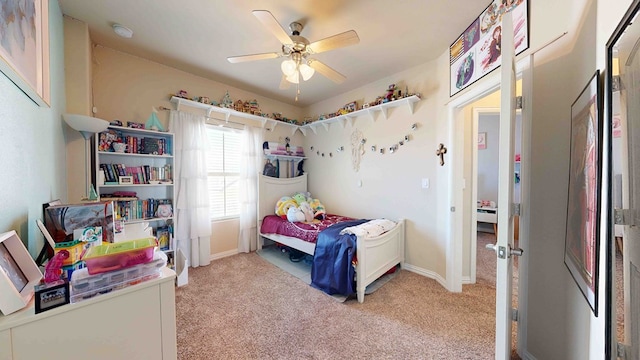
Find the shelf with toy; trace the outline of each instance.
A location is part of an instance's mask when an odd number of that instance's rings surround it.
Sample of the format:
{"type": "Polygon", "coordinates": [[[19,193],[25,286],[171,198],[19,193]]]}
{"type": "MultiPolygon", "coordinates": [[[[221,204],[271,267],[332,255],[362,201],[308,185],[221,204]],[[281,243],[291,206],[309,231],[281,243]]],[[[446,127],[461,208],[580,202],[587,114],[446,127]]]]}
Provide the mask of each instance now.
{"type": "Polygon", "coordinates": [[[180,110],[181,105],[204,110],[207,112],[207,117],[211,117],[211,113],[216,113],[224,115],[224,120],[228,122],[231,116],[234,116],[252,120],[260,123],[263,128],[269,126],[273,129],[280,124],[291,127],[293,135],[299,127],[298,125],[270,118],[247,113],[228,108],[223,108],[218,106],[206,104],[186,99],[173,96],[170,101],[176,104],[176,109],[180,110]]]}
{"type": "Polygon", "coordinates": [[[330,123],[338,122],[344,128],[347,121],[352,125],[356,118],[360,116],[370,116],[374,122],[376,119],[376,114],[381,113],[385,120],[388,119],[388,109],[407,105],[412,115],[414,111],[414,104],[422,99],[418,96],[414,95],[407,97],[368,107],[345,114],[322,120],[315,121],[311,123],[303,125],[300,128],[301,132],[306,136],[306,130],[310,129],[315,133],[317,133],[317,128],[322,125],[327,131],[330,123]]]}
{"type": "Polygon", "coordinates": [[[370,116],[374,122],[378,113],[382,114],[385,120],[388,119],[388,109],[403,106],[407,106],[412,115],[414,111],[414,104],[422,99],[417,95],[414,95],[371,106],[345,114],[326,119],[314,121],[304,125],[299,125],[269,118],[220,107],[178,97],[173,96],[170,101],[175,104],[178,111],[182,105],[207,111],[207,116],[210,116],[212,112],[224,115],[226,122],[233,116],[244,118],[259,122],[263,128],[270,126],[273,130],[279,123],[292,128],[292,135],[299,129],[305,137],[309,128],[316,134],[318,126],[323,126],[327,131],[330,123],[338,122],[344,127],[348,120],[352,125],[356,118],[363,115],[370,116]]]}
{"type": "Polygon", "coordinates": [[[263,155],[268,159],[271,160],[277,160],[294,161],[298,161],[306,159],[306,157],[287,155],[280,155],[267,154],[263,155]]]}

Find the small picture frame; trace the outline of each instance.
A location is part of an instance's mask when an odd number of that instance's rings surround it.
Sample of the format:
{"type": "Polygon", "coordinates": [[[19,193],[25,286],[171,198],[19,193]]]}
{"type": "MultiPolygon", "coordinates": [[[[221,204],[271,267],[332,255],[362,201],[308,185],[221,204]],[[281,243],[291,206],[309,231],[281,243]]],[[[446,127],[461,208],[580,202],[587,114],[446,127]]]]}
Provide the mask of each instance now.
{"type": "Polygon", "coordinates": [[[134,183],[133,180],[133,176],[120,176],[119,179],[119,184],[124,185],[131,185],[134,183]]]}
{"type": "Polygon", "coordinates": [[[35,300],[34,302],[36,314],[70,303],[69,283],[65,278],[51,283],[40,284],[35,286],[35,300]]]}
{"type": "Polygon", "coordinates": [[[486,138],[487,136],[486,132],[481,132],[479,133],[478,134],[478,148],[479,150],[483,150],[487,148],[486,138]]]}
{"type": "Polygon", "coordinates": [[[27,306],[34,294],[34,287],[42,279],[42,274],[23,243],[14,230],[0,234],[0,312],[6,316],[27,306]]]}

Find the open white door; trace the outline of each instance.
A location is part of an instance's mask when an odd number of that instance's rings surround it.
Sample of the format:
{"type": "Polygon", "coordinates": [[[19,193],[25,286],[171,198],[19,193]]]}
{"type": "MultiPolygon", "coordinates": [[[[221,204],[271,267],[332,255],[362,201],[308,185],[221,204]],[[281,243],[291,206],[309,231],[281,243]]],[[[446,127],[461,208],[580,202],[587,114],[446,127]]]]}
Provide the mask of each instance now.
{"type": "Polygon", "coordinates": [[[627,28],[627,32],[619,45],[619,57],[621,85],[621,101],[622,133],[627,142],[622,150],[627,152],[626,161],[623,161],[622,179],[623,205],[624,210],[616,215],[616,224],[619,220],[624,225],[623,250],[624,295],[624,347],[625,359],[640,359],[640,303],[640,229],[638,225],[640,221],[640,86],[637,81],[640,77],[640,28],[635,22],[627,28]]]}
{"type": "MultiPolygon", "coordinates": [[[[507,359],[511,358],[512,314],[512,283],[513,273],[512,254],[520,255],[521,249],[513,249],[513,217],[514,165],[515,113],[515,85],[516,75],[514,42],[512,31],[503,31],[501,46],[501,109],[499,139],[499,169],[498,180],[499,184],[498,199],[498,228],[497,243],[491,247],[496,252],[497,260],[496,301],[496,326],[495,359],[507,359]]],[[[505,13],[502,19],[502,29],[513,29],[511,13],[505,13]]]]}

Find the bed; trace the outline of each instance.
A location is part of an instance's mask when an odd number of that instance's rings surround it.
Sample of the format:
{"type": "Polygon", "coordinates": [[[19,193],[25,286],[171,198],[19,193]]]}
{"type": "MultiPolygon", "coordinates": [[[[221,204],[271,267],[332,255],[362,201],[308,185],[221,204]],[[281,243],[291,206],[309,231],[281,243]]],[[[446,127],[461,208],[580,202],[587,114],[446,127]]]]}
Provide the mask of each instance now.
{"type": "MultiPolygon", "coordinates": [[[[369,238],[357,237],[356,244],[356,255],[357,259],[356,272],[356,291],[358,302],[363,303],[365,288],[396,265],[404,266],[405,252],[404,219],[399,219],[396,226],[390,230],[377,237],[369,238]]],[[[271,240],[311,255],[315,253],[315,243],[295,237],[261,231],[264,218],[270,215],[274,215],[274,206],[282,196],[289,196],[294,193],[307,191],[307,175],[291,178],[275,178],[259,174],[257,227],[258,235],[258,251],[262,248],[265,239],[271,240]]]]}

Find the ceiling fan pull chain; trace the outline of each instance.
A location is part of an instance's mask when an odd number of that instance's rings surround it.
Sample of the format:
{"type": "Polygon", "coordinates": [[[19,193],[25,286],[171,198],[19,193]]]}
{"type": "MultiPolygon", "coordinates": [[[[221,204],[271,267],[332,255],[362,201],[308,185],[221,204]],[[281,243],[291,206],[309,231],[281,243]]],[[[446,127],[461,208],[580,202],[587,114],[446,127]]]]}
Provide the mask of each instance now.
{"type": "Polygon", "coordinates": [[[298,96],[300,93],[299,84],[300,83],[296,84],[296,88],[297,90],[295,99],[296,103],[298,100],[298,96]]]}

